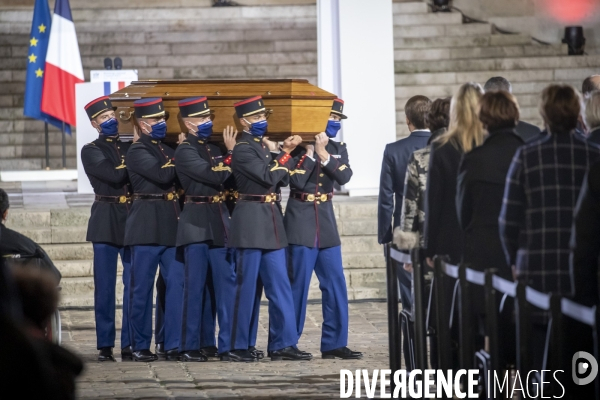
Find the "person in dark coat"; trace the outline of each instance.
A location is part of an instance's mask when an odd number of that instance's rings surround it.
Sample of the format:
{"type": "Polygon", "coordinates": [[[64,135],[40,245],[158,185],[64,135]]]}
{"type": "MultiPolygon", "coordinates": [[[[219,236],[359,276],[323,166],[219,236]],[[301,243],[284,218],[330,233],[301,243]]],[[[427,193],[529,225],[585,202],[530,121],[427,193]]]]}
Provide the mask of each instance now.
{"type": "Polygon", "coordinates": [[[273,160],[269,147],[262,141],[268,127],[267,116],[268,111],[261,96],[255,96],[233,104],[237,115],[244,130],[234,149],[231,165],[238,189],[238,200],[232,218],[229,246],[236,248],[236,274],[237,280],[232,327],[231,352],[246,357],[249,353],[250,339],[253,314],[256,299],[257,281],[260,276],[266,295],[269,300],[269,319],[270,325],[268,350],[272,360],[293,359],[291,360],[311,359],[312,355],[302,352],[295,347],[298,342],[291,287],[287,273],[285,248],[288,244],[281,211],[275,202],[281,198],[276,192],[278,185],[288,174],[293,165],[293,159],[290,154],[302,140],[299,136],[288,137],[283,143],[280,153],[273,160]]]}
{"type": "Polygon", "coordinates": [[[362,357],[362,353],[353,351],[347,347],[348,337],[348,302],[346,282],[343,271],[340,240],[332,203],[334,184],[344,185],[350,180],[352,173],[345,143],[333,141],[341,126],[341,119],[347,118],[343,113],[344,102],[340,99],[334,99],[326,130],[315,137],[315,143],[304,148],[297,148],[292,154],[297,162],[294,170],[290,170],[290,196],[287,204],[284,222],[289,243],[288,257],[290,281],[293,292],[298,338],[302,335],[306,314],[309,287],[313,271],[316,273],[322,293],[322,306],[323,318],[321,344],[322,358],[358,359],[362,357]]]}
{"type": "Polygon", "coordinates": [[[121,141],[118,132],[118,122],[115,115],[115,109],[107,95],[89,102],[85,108],[92,125],[99,133],[99,138],[83,146],[81,153],[82,164],[95,193],[95,200],[92,206],[86,240],[92,242],[94,251],[94,303],[98,356],[98,361],[115,361],[112,349],[115,343],[115,297],[117,273],[117,262],[120,255],[123,266],[122,280],[124,284],[121,341],[122,360],[131,360],[131,352],[129,336],[128,307],[130,260],[129,249],[124,246],[125,225],[131,202],[131,188],[124,159],[131,143],[121,141]]]}
{"type": "Polygon", "coordinates": [[[590,306],[600,304],[600,296],[598,286],[598,275],[600,264],[600,162],[596,161],[590,168],[584,180],[575,211],[571,240],[571,256],[570,271],[573,296],[574,300],[584,305],[590,306]]]}
{"type": "Polygon", "coordinates": [[[488,134],[482,145],[465,154],[459,168],[457,184],[456,204],[459,224],[465,233],[464,251],[462,255],[462,263],[468,264],[470,268],[482,271],[488,268],[496,268],[499,274],[511,280],[510,269],[505,260],[498,228],[498,218],[501,209],[507,173],[516,150],[525,143],[523,139],[515,133],[515,127],[519,117],[518,105],[514,96],[504,90],[485,93],[480,102],[479,118],[488,134]]]}
{"type": "Polygon", "coordinates": [[[177,224],[180,212],[178,197],[178,184],[175,167],[174,150],[161,142],[166,134],[166,119],[162,98],[146,98],[134,102],[135,116],[136,122],[141,133],[138,140],[131,145],[126,157],[127,170],[133,188],[132,205],[125,229],[125,245],[131,246],[131,265],[129,314],[130,318],[130,337],[132,348],[132,358],[137,361],[154,361],[158,357],[149,350],[152,334],[152,289],[157,268],[159,263],[166,287],[164,318],[164,345],[166,352],[166,359],[173,361],[179,358],[179,344],[181,333],[181,324],[183,297],[183,264],[176,255],[177,224]]]}
{"type": "MultiPolygon", "coordinates": [[[[541,129],[535,125],[519,120],[515,128],[516,133],[522,138],[524,142],[529,142],[542,138],[541,129]]],[[[484,84],[484,90],[486,93],[496,91],[505,91],[512,94],[512,86],[510,82],[503,77],[492,77],[484,84]]]]}
{"type": "Polygon", "coordinates": [[[462,85],[457,94],[453,97],[451,105],[449,130],[432,143],[425,201],[425,224],[424,229],[427,263],[433,267],[432,259],[435,255],[448,256],[450,262],[456,264],[460,261],[463,249],[464,234],[458,222],[456,210],[456,190],[459,165],[463,155],[483,143],[484,131],[477,115],[477,111],[483,91],[477,83],[467,83],[462,85]]]}
{"type": "Polygon", "coordinates": [[[224,183],[231,177],[231,160],[237,132],[230,126],[223,133],[224,143],[228,152],[224,155],[218,146],[209,142],[212,132],[211,111],[206,97],[202,96],[179,101],[180,115],[189,132],[187,138],[176,148],[175,157],[177,161],[176,171],[185,193],[185,204],[178,223],[177,246],[184,248],[184,299],[182,315],[182,329],[179,349],[181,361],[206,361],[208,357],[200,351],[201,347],[200,339],[202,330],[214,329],[213,325],[205,328],[203,319],[209,272],[211,272],[216,298],[216,305],[219,318],[219,350],[224,358],[227,354],[232,361],[252,361],[252,359],[245,360],[230,354],[231,336],[231,315],[233,311],[233,299],[231,295],[235,290],[235,270],[233,249],[227,248],[230,223],[229,210],[224,202],[227,195],[224,183]]]}
{"type": "MultiPolygon", "coordinates": [[[[508,172],[499,223],[500,234],[507,264],[512,267],[515,279],[539,291],[561,295],[570,295],[572,286],[569,274],[570,242],[573,214],[586,171],[600,155],[600,148],[588,142],[575,131],[578,123],[581,110],[581,98],[573,87],[566,85],[550,85],[542,92],[540,110],[548,131],[546,138],[523,146],[517,150],[508,172]]],[[[547,313],[535,312],[532,319],[532,350],[535,367],[542,367],[548,319],[547,313]]]]}

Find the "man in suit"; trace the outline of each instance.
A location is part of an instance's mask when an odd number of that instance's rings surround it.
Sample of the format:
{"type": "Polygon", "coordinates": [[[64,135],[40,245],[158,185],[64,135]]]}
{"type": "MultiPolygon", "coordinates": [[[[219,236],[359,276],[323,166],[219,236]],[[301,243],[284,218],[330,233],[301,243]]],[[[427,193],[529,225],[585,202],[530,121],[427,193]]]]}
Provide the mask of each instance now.
{"type": "Polygon", "coordinates": [[[236,248],[236,285],[231,341],[231,353],[245,357],[249,352],[252,320],[256,294],[259,275],[269,302],[269,319],[270,325],[268,350],[272,360],[309,360],[313,355],[300,351],[296,346],[298,341],[292,292],[288,276],[285,249],[288,243],[281,212],[276,203],[281,197],[276,192],[280,181],[287,177],[294,161],[290,154],[302,140],[299,136],[291,136],[285,140],[277,157],[273,158],[270,149],[263,141],[268,125],[266,117],[268,112],[260,95],[233,104],[244,131],[234,150],[231,164],[238,191],[238,200],[232,218],[229,246],[236,248]]]}
{"type": "Polygon", "coordinates": [[[115,109],[106,95],[92,101],[84,107],[93,127],[98,131],[99,138],[82,147],[81,156],[84,169],[94,190],[95,198],[91,211],[86,240],[92,242],[94,251],[94,305],[96,325],[97,346],[99,350],[98,361],[115,361],[112,348],[115,342],[115,296],[117,273],[117,262],[120,255],[123,266],[122,278],[124,287],[121,338],[121,350],[122,360],[131,360],[131,352],[129,336],[128,307],[130,263],[129,249],[124,246],[125,226],[131,202],[131,188],[124,159],[131,143],[120,141],[118,133],[118,122],[115,116],[115,109]]]}
{"type": "MultiPolygon", "coordinates": [[[[414,96],[407,101],[405,108],[406,120],[410,133],[408,137],[386,145],[383,157],[380,180],[380,189],[378,201],[378,243],[383,244],[390,243],[393,238],[392,230],[400,225],[406,172],[408,162],[413,152],[427,146],[431,133],[427,126],[427,117],[431,104],[431,100],[424,96],[414,96]]],[[[398,272],[401,300],[404,308],[411,309],[411,280],[410,273],[399,267],[398,272]]],[[[408,256],[406,262],[410,261],[408,256]]]]}
{"type": "MultiPolygon", "coordinates": [[[[530,142],[542,138],[541,132],[540,128],[532,124],[519,120],[515,129],[517,134],[522,138],[524,142],[530,142]]],[[[498,76],[490,78],[485,84],[484,89],[485,92],[498,91],[502,90],[512,94],[512,85],[506,78],[498,76]]]]}
{"type": "Polygon", "coordinates": [[[343,100],[334,99],[326,130],[315,137],[315,144],[294,153],[297,163],[295,169],[290,172],[290,181],[291,193],[287,204],[284,222],[289,243],[288,252],[288,272],[293,293],[298,336],[300,340],[305,320],[309,287],[313,271],[318,277],[322,294],[322,307],[323,317],[321,346],[322,358],[358,359],[362,357],[362,353],[353,351],[347,347],[348,337],[348,303],[346,282],[343,271],[341,252],[341,245],[332,203],[334,183],[343,185],[350,181],[352,174],[345,143],[332,141],[341,127],[341,119],[347,118],[343,113],[343,100]]]}
{"type": "Polygon", "coordinates": [[[212,133],[211,111],[206,97],[196,97],[180,100],[179,105],[181,117],[189,132],[188,137],[176,149],[175,156],[177,163],[176,170],[180,181],[185,191],[185,204],[178,224],[177,247],[184,246],[184,297],[181,338],[179,350],[181,361],[206,361],[207,357],[201,350],[201,331],[214,331],[214,325],[205,326],[207,320],[202,318],[206,310],[205,300],[212,301],[207,295],[209,274],[211,271],[216,298],[216,305],[219,318],[219,351],[234,361],[247,361],[229,353],[233,304],[231,293],[235,291],[235,271],[233,249],[227,248],[230,220],[229,210],[224,202],[226,197],[225,183],[231,176],[231,157],[237,133],[229,126],[223,133],[223,140],[228,152],[224,155],[218,146],[208,141],[212,133]]]}
{"type": "Polygon", "coordinates": [[[183,296],[183,264],[176,256],[176,244],[177,226],[180,210],[178,195],[178,184],[174,160],[174,149],[162,143],[167,131],[166,121],[168,117],[161,98],[147,98],[134,101],[135,119],[141,132],[139,140],[132,144],[126,158],[127,168],[133,189],[133,202],[125,229],[125,245],[131,246],[131,266],[129,311],[130,319],[130,338],[132,345],[132,359],[147,362],[156,360],[157,356],[149,350],[152,333],[152,296],[155,274],[159,264],[166,285],[164,319],[164,344],[166,359],[173,362],[179,359],[179,344],[180,340],[183,296]]]}

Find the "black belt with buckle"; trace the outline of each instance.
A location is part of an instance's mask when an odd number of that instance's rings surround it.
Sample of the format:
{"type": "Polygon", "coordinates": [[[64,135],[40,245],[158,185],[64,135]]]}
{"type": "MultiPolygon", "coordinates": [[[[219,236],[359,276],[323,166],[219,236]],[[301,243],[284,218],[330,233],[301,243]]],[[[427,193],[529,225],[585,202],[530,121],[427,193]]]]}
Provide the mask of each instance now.
{"type": "Polygon", "coordinates": [[[223,194],[216,194],[218,195],[210,196],[192,196],[186,195],[185,198],[185,203],[219,203],[225,200],[227,195],[223,194]]]}
{"type": "Polygon", "coordinates": [[[281,201],[281,194],[271,193],[273,194],[262,195],[242,194],[238,194],[238,200],[243,201],[266,203],[281,201]]]}
{"type": "Polygon", "coordinates": [[[333,197],[333,192],[321,194],[306,193],[293,191],[290,193],[290,197],[301,201],[310,202],[318,201],[323,202],[330,201],[333,197]]]}
{"type": "Polygon", "coordinates": [[[121,204],[125,203],[131,200],[132,199],[124,195],[120,196],[113,196],[95,195],[95,201],[121,204]]]}
{"type": "Polygon", "coordinates": [[[161,200],[170,201],[175,200],[179,198],[179,196],[177,193],[169,192],[170,193],[154,194],[146,194],[134,193],[132,197],[133,200],[161,200]]]}

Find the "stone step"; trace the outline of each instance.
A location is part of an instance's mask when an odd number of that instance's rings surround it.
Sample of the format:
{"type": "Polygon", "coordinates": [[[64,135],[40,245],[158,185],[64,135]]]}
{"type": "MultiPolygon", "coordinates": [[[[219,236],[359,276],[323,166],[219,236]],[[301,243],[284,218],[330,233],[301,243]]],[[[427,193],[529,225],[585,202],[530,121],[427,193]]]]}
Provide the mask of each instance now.
{"type": "Polygon", "coordinates": [[[362,218],[376,218],[377,214],[377,202],[376,198],[364,198],[357,201],[343,201],[336,198],[334,201],[334,208],[341,219],[362,218]]]}
{"type": "Polygon", "coordinates": [[[362,253],[351,251],[354,249],[346,249],[342,248],[342,256],[344,268],[349,269],[353,269],[360,268],[369,269],[367,268],[377,269],[381,268],[386,269],[385,260],[383,254],[383,248],[380,248],[380,252],[366,252],[362,253]]]}
{"type": "MultiPolygon", "coordinates": [[[[202,43],[194,43],[194,52],[202,54],[232,54],[241,53],[248,54],[259,53],[317,51],[317,40],[292,40],[284,41],[264,40],[262,41],[254,41],[249,43],[236,41],[230,41],[202,43]]],[[[157,55],[177,55],[190,53],[190,43],[156,44],[145,43],[134,46],[127,44],[96,44],[80,46],[80,55],[85,56],[104,56],[108,55],[131,56],[152,54],[157,55]]],[[[18,46],[10,45],[0,46],[0,55],[7,58],[11,57],[24,59],[28,56],[29,46],[25,44],[18,46]]],[[[10,80],[0,74],[0,80],[10,80]]]]}
{"type": "MultiPolygon", "coordinates": [[[[86,21],[122,21],[126,23],[134,21],[161,21],[168,20],[199,21],[219,21],[225,23],[232,21],[243,21],[254,20],[260,22],[264,20],[303,18],[316,18],[316,5],[287,5],[283,6],[228,7],[224,8],[216,7],[178,7],[160,8],[150,7],[130,9],[119,7],[119,12],[115,13],[112,9],[104,8],[100,9],[86,8],[72,9],[72,17],[76,24],[86,21]]],[[[0,12],[0,23],[8,22],[30,24],[33,13],[32,9],[26,10],[4,10],[0,12]]]]}
{"type": "Polygon", "coordinates": [[[52,226],[54,227],[40,228],[27,228],[19,229],[19,232],[23,234],[39,244],[43,244],[74,243],[78,243],[85,242],[87,231],[87,226],[52,226]]]}
{"type": "Polygon", "coordinates": [[[395,61],[395,73],[455,72],[476,71],[494,71],[527,70],[542,68],[547,69],[588,68],[600,66],[600,55],[591,55],[583,57],[558,56],[550,57],[519,57],[499,59],[446,60],[434,62],[424,61],[395,61]]]}
{"type": "Polygon", "coordinates": [[[452,37],[460,37],[478,35],[491,35],[492,31],[492,28],[490,24],[472,24],[462,24],[440,25],[408,26],[394,26],[394,39],[399,38],[435,38],[447,36],[452,37]]]}
{"type": "Polygon", "coordinates": [[[85,242],[84,243],[66,244],[46,244],[42,245],[43,248],[54,262],[66,261],[93,260],[93,248],[91,243],[85,242]]]}
{"type": "Polygon", "coordinates": [[[342,249],[351,250],[352,252],[369,253],[383,252],[382,246],[377,241],[377,235],[364,235],[362,236],[341,236],[341,243],[342,249]]]}
{"type": "Polygon", "coordinates": [[[414,26],[447,25],[458,25],[462,24],[462,15],[459,13],[431,13],[409,14],[399,14],[395,13],[393,19],[394,27],[403,26],[414,26]]]}
{"type": "MultiPolygon", "coordinates": [[[[349,269],[344,271],[348,292],[349,300],[355,300],[363,298],[381,298],[381,292],[385,293],[386,283],[386,276],[385,269],[349,269]],[[368,293],[373,297],[363,297],[368,293]]],[[[60,283],[61,291],[60,307],[73,306],[93,306],[94,292],[94,284],[93,277],[70,277],[64,276],[60,283]]],[[[317,299],[321,298],[318,280],[313,272],[309,292],[309,299],[317,299]]],[[[116,288],[116,304],[122,304],[122,300],[123,286],[118,278],[116,288]]],[[[266,299],[263,292],[263,300],[267,300],[266,299]]]]}
{"type": "MultiPolygon", "coordinates": [[[[352,301],[357,300],[380,299],[385,299],[387,295],[386,284],[361,287],[351,287],[347,288],[348,292],[348,300],[352,301]]],[[[78,295],[62,295],[60,300],[59,307],[93,307],[94,303],[94,298],[92,293],[88,294],[78,295]]],[[[309,300],[320,300],[322,295],[318,287],[310,287],[308,296],[309,300]]],[[[116,304],[122,305],[122,291],[116,295],[116,304]]],[[[263,301],[267,301],[266,297],[263,294],[263,301]]]]}
{"type": "Polygon", "coordinates": [[[369,218],[341,218],[338,222],[338,228],[340,232],[340,235],[347,236],[377,235],[377,217],[371,217],[369,218]]]}
{"type": "Polygon", "coordinates": [[[526,35],[510,35],[490,34],[485,34],[461,36],[418,37],[403,37],[395,36],[394,41],[394,47],[397,49],[413,49],[436,48],[467,48],[474,47],[497,46],[530,45],[533,43],[530,36],[526,35]]]}
{"type": "Polygon", "coordinates": [[[413,2],[395,2],[392,6],[394,15],[401,14],[421,14],[429,12],[429,7],[426,2],[420,1],[422,2],[417,2],[411,1],[413,2]]]}
{"type": "MultiPolygon", "coordinates": [[[[45,146],[41,142],[36,144],[28,145],[6,145],[0,146],[0,158],[5,159],[16,159],[41,157],[45,157],[45,146]]],[[[49,151],[50,157],[62,157],[62,145],[51,144],[49,147],[49,151]]],[[[76,143],[70,143],[65,146],[65,150],[67,157],[76,157],[77,153],[76,143]]]]}
{"type": "MultiPolygon", "coordinates": [[[[537,81],[543,81],[550,82],[554,80],[558,70],[550,69],[533,69],[529,70],[488,71],[454,72],[418,73],[413,73],[395,74],[395,81],[396,87],[421,85],[426,86],[436,85],[457,84],[459,85],[469,81],[479,82],[483,84],[491,77],[500,74],[511,82],[513,86],[513,91],[520,86],[522,82],[529,83],[537,81]]],[[[570,80],[584,79],[588,70],[581,70],[580,74],[570,80]]]]}
{"type": "Polygon", "coordinates": [[[547,46],[541,45],[521,45],[519,46],[505,46],[483,47],[461,48],[434,48],[412,49],[396,49],[394,53],[395,60],[400,61],[423,60],[471,59],[496,58],[528,56],[549,56],[566,55],[568,51],[567,45],[551,45],[547,46]]]}
{"type": "Polygon", "coordinates": [[[0,170],[41,170],[44,166],[45,162],[41,159],[10,159],[8,160],[0,160],[0,170]]]}
{"type": "MultiPolygon", "coordinates": [[[[44,132],[15,132],[12,130],[0,130],[0,146],[37,146],[41,148],[44,153],[39,156],[45,156],[45,136],[44,132]]],[[[60,150],[59,153],[54,155],[54,157],[62,156],[62,133],[56,131],[50,132],[49,130],[48,141],[51,146],[51,157],[53,156],[52,149],[53,145],[59,146],[60,150]]],[[[68,137],[67,142],[67,147],[76,145],[71,137],[68,137]]]]}

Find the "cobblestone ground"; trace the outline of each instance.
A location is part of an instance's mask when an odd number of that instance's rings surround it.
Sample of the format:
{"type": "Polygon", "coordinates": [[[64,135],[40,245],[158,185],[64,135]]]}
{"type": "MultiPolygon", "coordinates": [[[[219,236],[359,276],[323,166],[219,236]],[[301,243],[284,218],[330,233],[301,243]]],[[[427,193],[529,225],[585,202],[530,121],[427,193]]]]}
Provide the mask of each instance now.
{"type": "MultiPolygon", "coordinates": [[[[267,358],[257,363],[228,363],[211,359],[204,363],[188,363],[159,361],[151,363],[120,362],[114,363],[97,363],[93,311],[65,310],[61,312],[63,328],[63,345],[79,354],[85,360],[86,369],[78,381],[78,398],[99,398],[103,399],[128,398],[160,399],[233,398],[255,399],[278,398],[302,399],[339,398],[340,382],[340,369],[376,369],[389,368],[386,303],[379,302],[350,303],[350,322],[349,347],[365,354],[363,360],[324,360],[320,358],[321,304],[312,304],[308,306],[306,325],[299,347],[303,350],[313,353],[314,359],[310,361],[296,362],[286,361],[272,362],[267,358]]],[[[266,351],[268,315],[266,306],[262,306],[257,347],[266,351]]],[[[118,340],[115,349],[121,349],[118,340]]]]}

